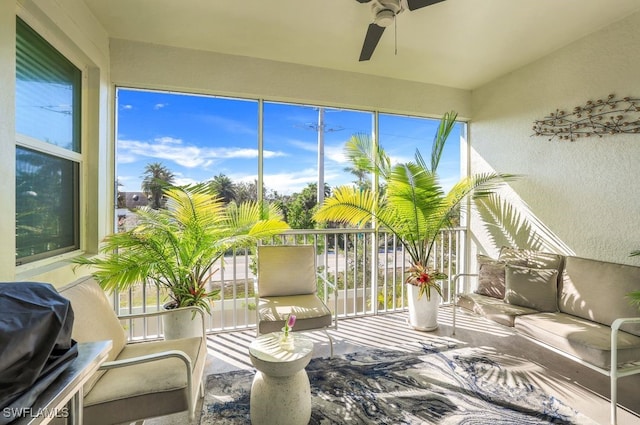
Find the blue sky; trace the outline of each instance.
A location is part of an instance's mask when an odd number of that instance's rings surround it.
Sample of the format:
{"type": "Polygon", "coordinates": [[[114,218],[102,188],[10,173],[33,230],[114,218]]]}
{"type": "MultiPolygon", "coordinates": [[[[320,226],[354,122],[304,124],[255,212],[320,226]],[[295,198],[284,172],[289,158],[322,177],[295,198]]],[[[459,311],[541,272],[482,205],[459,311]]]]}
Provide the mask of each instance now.
{"type": "MultiPolygon", "coordinates": [[[[175,93],[119,89],[117,101],[117,174],[121,191],[139,191],[145,166],[149,163],[160,162],[175,174],[177,185],[206,181],[219,174],[224,174],[235,182],[256,180],[258,171],[258,101],[179,94],[175,93]]],[[[274,190],[281,194],[292,194],[317,181],[318,121],[319,111],[317,107],[269,102],[264,102],[264,182],[268,190],[274,190]]],[[[324,146],[325,182],[331,186],[351,183],[355,177],[343,170],[350,165],[343,154],[344,143],[355,133],[371,133],[372,112],[324,108],[324,146]]],[[[428,160],[437,121],[396,115],[379,114],[380,142],[394,161],[406,161],[412,159],[417,146],[428,160]]],[[[439,170],[443,186],[448,187],[459,178],[459,130],[454,130],[447,144],[439,170]]]]}

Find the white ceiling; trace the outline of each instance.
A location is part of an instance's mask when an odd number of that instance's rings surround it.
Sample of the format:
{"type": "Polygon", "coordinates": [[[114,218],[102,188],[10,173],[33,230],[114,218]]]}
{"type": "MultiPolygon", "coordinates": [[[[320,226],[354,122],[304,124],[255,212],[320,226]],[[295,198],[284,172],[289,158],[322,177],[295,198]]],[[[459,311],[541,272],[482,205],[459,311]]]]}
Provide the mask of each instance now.
{"type": "Polygon", "coordinates": [[[472,89],[535,60],[590,33],[609,25],[640,9],[640,0],[448,0],[419,10],[402,12],[397,18],[397,54],[394,53],[394,26],[388,27],[370,61],[360,63],[358,59],[367,28],[372,19],[369,4],[361,4],[354,0],[84,0],[111,37],[253,57],[423,82],[466,89],[472,89]]]}

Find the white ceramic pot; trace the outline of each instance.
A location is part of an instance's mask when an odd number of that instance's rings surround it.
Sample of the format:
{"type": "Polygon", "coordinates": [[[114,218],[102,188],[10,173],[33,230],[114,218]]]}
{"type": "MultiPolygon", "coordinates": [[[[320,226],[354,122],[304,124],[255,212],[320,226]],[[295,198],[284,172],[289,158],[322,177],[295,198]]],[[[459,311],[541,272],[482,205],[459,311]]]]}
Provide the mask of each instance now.
{"type": "Polygon", "coordinates": [[[438,310],[440,302],[440,296],[435,289],[431,289],[430,294],[430,300],[427,300],[426,294],[419,298],[419,287],[411,284],[406,284],[407,292],[409,316],[408,321],[409,326],[416,330],[425,331],[434,331],[438,326],[438,310]]]}
{"type": "Polygon", "coordinates": [[[171,312],[162,315],[163,322],[164,338],[168,340],[195,337],[201,337],[203,332],[202,327],[202,322],[200,313],[194,314],[194,310],[191,308],[187,308],[167,309],[164,305],[163,307],[171,312]]]}

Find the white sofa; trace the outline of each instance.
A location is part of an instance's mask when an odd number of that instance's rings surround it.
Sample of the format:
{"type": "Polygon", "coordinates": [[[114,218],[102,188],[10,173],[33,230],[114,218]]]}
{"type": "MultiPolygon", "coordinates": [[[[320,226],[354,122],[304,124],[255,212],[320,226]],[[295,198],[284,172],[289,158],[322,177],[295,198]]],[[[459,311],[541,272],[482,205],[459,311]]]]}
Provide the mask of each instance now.
{"type": "Polygon", "coordinates": [[[454,300],[455,305],[504,325],[512,327],[527,338],[610,377],[611,381],[611,424],[616,423],[617,378],[640,373],[640,310],[630,304],[626,294],[640,289],[640,267],[556,254],[510,248],[502,248],[498,259],[478,255],[478,274],[462,274],[454,277],[456,292],[454,300]],[[462,277],[478,277],[477,288],[472,292],[461,291],[462,277]]]}

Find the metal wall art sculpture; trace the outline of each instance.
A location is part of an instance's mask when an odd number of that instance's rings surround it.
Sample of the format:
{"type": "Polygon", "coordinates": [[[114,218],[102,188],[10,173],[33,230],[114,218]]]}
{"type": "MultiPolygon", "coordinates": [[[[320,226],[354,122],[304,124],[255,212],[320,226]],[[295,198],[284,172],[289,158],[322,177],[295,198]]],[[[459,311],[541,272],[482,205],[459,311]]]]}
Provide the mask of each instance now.
{"type": "Polygon", "coordinates": [[[590,100],[581,106],[576,106],[573,111],[568,113],[563,110],[558,109],[543,119],[535,121],[533,126],[534,136],[548,136],[550,141],[554,139],[574,141],[578,138],[609,135],[624,133],[640,133],[640,98],[626,97],[622,99],[616,99],[614,94],[610,94],[606,99],[590,100]]]}

